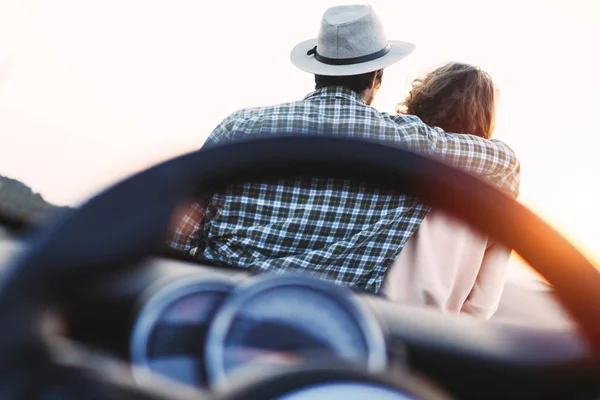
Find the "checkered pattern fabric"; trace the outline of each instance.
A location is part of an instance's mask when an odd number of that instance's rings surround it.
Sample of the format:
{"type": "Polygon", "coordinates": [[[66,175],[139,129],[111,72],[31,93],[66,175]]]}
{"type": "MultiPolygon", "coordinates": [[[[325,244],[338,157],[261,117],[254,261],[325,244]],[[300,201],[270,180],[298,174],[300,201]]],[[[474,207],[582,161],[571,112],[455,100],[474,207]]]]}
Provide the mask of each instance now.
{"type": "MultiPolygon", "coordinates": [[[[429,210],[413,196],[399,196],[361,183],[338,179],[301,177],[272,183],[256,182],[229,185],[223,192],[215,193],[206,206],[204,222],[195,225],[198,259],[262,271],[279,271],[292,270],[315,273],[337,283],[377,292],[382,284],[387,267],[392,263],[429,210]]],[[[357,93],[340,87],[330,87],[315,91],[301,101],[273,106],[241,110],[227,117],[210,135],[205,146],[257,135],[284,134],[322,134],[361,138],[395,145],[432,156],[484,177],[507,192],[517,195],[519,184],[519,163],[513,151],[502,142],[469,135],[450,134],[426,125],[417,117],[382,113],[364,103],[357,93]]]]}
{"type": "Polygon", "coordinates": [[[187,252],[191,255],[195,255],[197,249],[196,245],[204,218],[204,208],[198,202],[190,202],[184,204],[177,210],[173,219],[173,223],[168,235],[168,244],[172,249],[183,252],[187,252]]]}

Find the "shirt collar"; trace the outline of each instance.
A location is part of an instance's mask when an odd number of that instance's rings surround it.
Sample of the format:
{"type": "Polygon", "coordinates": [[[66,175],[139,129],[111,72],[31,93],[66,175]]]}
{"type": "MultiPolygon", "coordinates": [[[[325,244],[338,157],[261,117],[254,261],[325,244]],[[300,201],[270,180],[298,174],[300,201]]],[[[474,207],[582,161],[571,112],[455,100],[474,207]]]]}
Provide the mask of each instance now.
{"type": "Polygon", "coordinates": [[[356,92],[350,89],[344,87],[338,86],[330,86],[316,90],[305,97],[304,100],[308,100],[324,98],[341,98],[355,102],[359,102],[361,104],[365,104],[363,98],[356,92]]]}

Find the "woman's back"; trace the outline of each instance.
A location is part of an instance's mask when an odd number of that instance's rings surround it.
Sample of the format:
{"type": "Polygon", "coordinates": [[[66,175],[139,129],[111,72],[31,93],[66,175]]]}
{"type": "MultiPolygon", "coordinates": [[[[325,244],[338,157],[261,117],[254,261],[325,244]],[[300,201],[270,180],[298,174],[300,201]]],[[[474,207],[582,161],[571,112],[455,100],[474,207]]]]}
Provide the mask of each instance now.
{"type": "Polygon", "coordinates": [[[502,286],[497,283],[504,281],[511,250],[489,241],[487,237],[444,212],[434,209],[429,212],[415,233],[407,242],[395,262],[388,268],[382,291],[389,299],[406,304],[433,306],[448,314],[458,314],[465,313],[488,320],[497,309],[502,293],[502,286]]]}
{"type": "MultiPolygon", "coordinates": [[[[382,291],[392,300],[409,304],[432,306],[451,314],[465,313],[488,320],[497,309],[503,289],[510,253],[509,249],[489,241],[487,237],[440,210],[433,209],[425,218],[415,233],[408,241],[397,259],[388,269],[382,291]]],[[[449,132],[472,134],[489,139],[494,129],[496,89],[489,75],[477,67],[461,63],[449,63],[434,70],[421,79],[416,80],[407,99],[399,105],[398,112],[415,115],[431,126],[437,126],[449,132]]]]}

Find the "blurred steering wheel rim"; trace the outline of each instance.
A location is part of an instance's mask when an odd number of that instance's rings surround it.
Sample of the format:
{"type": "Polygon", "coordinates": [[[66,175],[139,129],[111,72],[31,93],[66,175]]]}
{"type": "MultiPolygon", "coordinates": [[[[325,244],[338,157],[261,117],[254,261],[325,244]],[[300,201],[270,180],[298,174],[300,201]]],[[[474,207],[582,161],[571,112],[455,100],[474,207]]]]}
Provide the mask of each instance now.
{"type": "Polygon", "coordinates": [[[397,148],[362,140],[339,137],[286,135],[242,140],[204,149],[167,161],[131,177],[102,192],[66,218],[48,227],[34,237],[29,250],[8,267],[0,286],[0,318],[15,317],[13,329],[0,331],[0,352],[16,355],[22,345],[44,337],[39,325],[45,305],[64,301],[82,281],[100,279],[110,273],[120,271],[154,253],[164,239],[164,234],[177,204],[196,193],[194,186],[207,190],[225,182],[243,181],[248,179],[302,175],[320,175],[350,177],[396,187],[401,183],[424,202],[452,213],[515,249],[554,286],[558,298],[574,319],[590,347],[593,358],[600,356],[600,298],[596,295],[600,286],[600,273],[575,247],[533,213],[510,197],[475,177],[435,160],[397,148]]]}

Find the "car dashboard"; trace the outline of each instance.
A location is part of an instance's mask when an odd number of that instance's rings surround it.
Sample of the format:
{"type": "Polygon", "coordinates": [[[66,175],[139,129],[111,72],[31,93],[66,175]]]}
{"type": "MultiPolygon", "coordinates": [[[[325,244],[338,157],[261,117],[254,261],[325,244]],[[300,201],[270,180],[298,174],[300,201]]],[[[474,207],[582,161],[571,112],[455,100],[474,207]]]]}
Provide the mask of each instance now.
{"type": "Polygon", "coordinates": [[[152,374],[157,373],[189,385],[200,387],[221,384],[239,368],[258,368],[282,364],[295,365],[314,361],[336,359],[358,364],[372,372],[384,371],[386,366],[386,352],[383,334],[375,319],[362,303],[337,286],[319,280],[289,275],[258,276],[241,283],[226,274],[194,275],[172,278],[168,283],[160,283],[157,289],[151,288],[134,324],[130,344],[131,361],[138,367],[134,372],[138,381],[152,379],[152,374]]]}
{"type": "Polygon", "coordinates": [[[238,269],[199,265],[184,261],[157,257],[148,260],[106,281],[80,288],[79,302],[67,306],[69,336],[130,363],[133,379],[142,386],[159,375],[204,390],[225,386],[239,373],[284,366],[340,360],[359,365],[372,373],[398,368],[409,370],[459,398],[573,398],[574,393],[584,398],[594,398],[598,393],[598,366],[588,359],[588,350],[578,334],[571,330],[484,321],[472,318],[448,316],[433,310],[394,304],[379,296],[357,292],[305,276],[264,274],[255,276],[238,269]]]}

